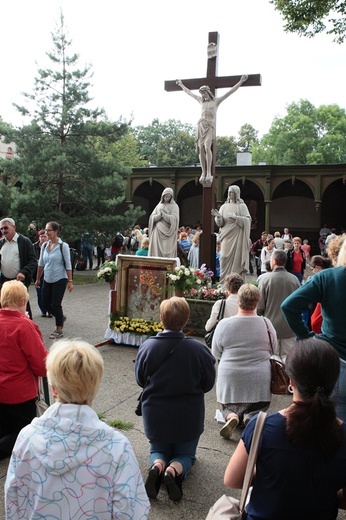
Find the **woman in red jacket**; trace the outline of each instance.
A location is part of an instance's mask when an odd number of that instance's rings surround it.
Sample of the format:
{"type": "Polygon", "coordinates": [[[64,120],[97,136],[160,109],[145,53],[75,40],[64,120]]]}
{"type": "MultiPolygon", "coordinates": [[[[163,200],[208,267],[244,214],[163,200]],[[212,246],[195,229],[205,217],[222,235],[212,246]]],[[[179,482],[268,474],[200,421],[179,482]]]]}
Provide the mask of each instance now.
{"type": "Polygon", "coordinates": [[[45,360],[48,353],[44,345],[41,333],[37,324],[28,318],[25,313],[27,303],[29,296],[26,286],[21,282],[14,280],[3,283],[1,294],[0,325],[0,356],[1,360],[0,373],[0,459],[10,456],[19,431],[25,426],[31,422],[36,415],[36,408],[35,404],[38,393],[38,376],[46,376],[45,360]]]}

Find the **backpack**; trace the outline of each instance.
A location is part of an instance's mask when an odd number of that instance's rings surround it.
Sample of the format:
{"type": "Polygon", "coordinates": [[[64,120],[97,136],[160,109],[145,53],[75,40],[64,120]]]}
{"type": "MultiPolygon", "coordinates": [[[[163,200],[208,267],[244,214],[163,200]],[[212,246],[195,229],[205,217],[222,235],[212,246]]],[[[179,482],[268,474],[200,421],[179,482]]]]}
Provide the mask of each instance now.
{"type": "MultiPolygon", "coordinates": [[[[69,247],[70,254],[70,258],[72,270],[72,277],[75,268],[78,269],[77,264],[78,254],[76,250],[76,249],[69,247]]],[[[64,267],[66,271],[66,266],[65,259],[63,253],[63,242],[59,243],[61,253],[64,266],[64,267]]],[[[47,243],[49,242],[47,242],[42,246],[45,248],[47,247],[47,243]]]]}
{"type": "Polygon", "coordinates": [[[121,247],[123,245],[124,241],[124,237],[119,233],[117,233],[114,238],[113,243],[113,245],[117,248],[121,247]]]}
{"type": "Polygon", "coordinates": [[[133,252],[136,252],[139,248],[139,241],[137,237],[136,236],[132,236],[130,240],[130,247],[133,252]]]}

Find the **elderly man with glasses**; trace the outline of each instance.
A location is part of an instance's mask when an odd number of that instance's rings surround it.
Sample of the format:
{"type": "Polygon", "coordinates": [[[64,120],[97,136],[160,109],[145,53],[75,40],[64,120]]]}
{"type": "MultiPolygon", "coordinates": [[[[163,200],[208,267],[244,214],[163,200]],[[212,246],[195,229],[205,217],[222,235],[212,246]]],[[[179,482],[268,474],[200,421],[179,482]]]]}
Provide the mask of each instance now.
{"type": "MultiPolygon", "coordinates": [[[[1,272],[0,289],[5,281],[16,280],[23,282],[28,288],[32,280],[32,277],[37,265],[36,256],[32,242],[26,237],[16,232],[16,228],[15,221],[11,218],[7,217],[0,220],[0,229],[3,238],[0,241],[0,266],[1,272]]],[[[31,318],[31,310],[28,303],[28,311],[31,318]]]]}

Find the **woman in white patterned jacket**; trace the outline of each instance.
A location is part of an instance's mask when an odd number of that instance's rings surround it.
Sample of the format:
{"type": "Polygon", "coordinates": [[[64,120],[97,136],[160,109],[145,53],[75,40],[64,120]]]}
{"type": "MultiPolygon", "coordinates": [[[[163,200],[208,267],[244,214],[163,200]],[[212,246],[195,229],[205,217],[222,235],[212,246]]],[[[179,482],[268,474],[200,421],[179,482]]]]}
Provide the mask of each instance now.
{"type": "Polygon", "coordinates": [[[100,385],[103,373],[103,360],[96,348],[81,340],[62,340],[54,344],[47,358],[47,375],[56,401],[44,414],[22,430],[17,439],[9,465],[5,487],[6,520],[11,519],[47,518],[51,519],[94,518],[100,520],[123,519],[145,520],[149,512],[149,503],[137,461],[132,448],[126,437],[98,419],[97,414],[90,407],[100,385]]]}

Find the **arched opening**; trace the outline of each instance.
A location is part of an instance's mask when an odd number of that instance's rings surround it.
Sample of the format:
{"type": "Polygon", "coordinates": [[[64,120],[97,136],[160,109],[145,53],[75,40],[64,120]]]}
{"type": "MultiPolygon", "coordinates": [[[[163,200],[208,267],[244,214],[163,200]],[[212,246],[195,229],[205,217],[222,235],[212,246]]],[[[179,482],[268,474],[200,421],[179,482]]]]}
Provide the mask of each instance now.
{"type": "Polygon", "coordinates": [[[142,227],[147,227],[150,215],[160,200],[162,192],[166,187],[154,180],[151,184],[147,181],[138,186],[138,187],[133,194],[132,202],[135,207],[140,206],[146,212],[143,216],[138,219],[138,224],[142,227]]]}
{"type": "Polygon", "coordinates": [[[195,227],[197,223],[202,223],[203,187],[198,181],[197,186],[194,181],[189,181],[181,188],[178,194],[177,198],[177,202],[179,206],[180,210],[180,225],[195,227]]]}
{"type": "Polygon", "coordinates": [[[340,178],[330,184],[323,193],[321,208],[321,227],[326,223],[328,228],[336,228],[337,234],[346,229],[346,184],[340,178]]]}
{"type": "Polygon", "coordinates": [[[287,180],[283,182],[274,190],[270,207],[270,233],[277,231],[283,232],[284,227],[288,227],[292,235],[301,237],[301,239],[308,239],[314,255],[318,253],[318,235],[320,227],[320,216],[316,209],[313,192],[309,186],[304,182],[298,179],[292,180],[287,180]]]}

